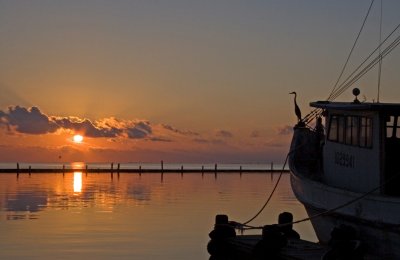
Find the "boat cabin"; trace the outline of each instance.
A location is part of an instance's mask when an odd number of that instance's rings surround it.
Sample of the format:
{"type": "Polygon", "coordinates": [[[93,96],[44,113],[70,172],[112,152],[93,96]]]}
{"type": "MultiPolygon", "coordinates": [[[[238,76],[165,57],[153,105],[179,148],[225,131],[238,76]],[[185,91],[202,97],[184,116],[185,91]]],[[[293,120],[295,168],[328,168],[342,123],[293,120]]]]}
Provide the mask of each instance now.
{"type": "Polygon", "coordinates": [[[322,173],[321,180],[330,185],[358,192],[367,192],[382,185],[380,190],[375,193],[400,197],[400,104],[379,103],[337,102],[320,101],[309,103],[313,107],[323,109],[325,118],[325,135],[322,150],[322,164],[321,162],[322,173]]]}

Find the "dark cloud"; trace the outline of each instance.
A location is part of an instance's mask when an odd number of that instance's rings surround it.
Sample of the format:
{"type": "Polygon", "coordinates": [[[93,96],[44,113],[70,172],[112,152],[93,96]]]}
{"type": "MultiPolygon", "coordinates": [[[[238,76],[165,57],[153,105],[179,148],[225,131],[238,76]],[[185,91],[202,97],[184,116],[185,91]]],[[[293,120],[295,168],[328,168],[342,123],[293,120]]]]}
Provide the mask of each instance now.
{"type": "MultiPolygon", "coordinates": [[[[49,116],[41,112],[38,107],[27,108],[19,106],[13,106],[4,111],[0,110],[0,126],[3,125],[9,130],[8,134],[20,133],[29,134],[40,134],[53,133],[59,130],[68,130],[74,132],[80,133],[88,137],[97,138],[110,138],[110,140],[116,141],[118,137],[126,137],[132,139],[144,139],[148,141],[159,142],[173,142],[172,134],[175,133],[185,136],[200,136],[195,132],[177,129],[170,125],[164,124],[153,126],[149,121],[143,120],[120,120],[113,117],[105,118],[94,121],[88,119],[70,116],[66,117],[49,116]]],[[[226,131],[221,131],[218,136],[225,137],[231,137],[230,133],[226,131]]]]}
{"type": "Polygon", "coordinates": [[[143,122],[134,123],[136,124],[132,127],[127,128],[126,131],[127,133],[129,138],[136,139],[142,139],[147,137],[152,134],[152,129],[150,123],[148,122],[143,121],[143,122]]]}
{"type": "Polygon", "coordinates": [[[159,142],[173,142],[173,140],[167,138],[161,137],[153,137],[149,139],[150,141],[159,142]]]}
{"type": "Polygon", "coordinates": [[[199,143],[209,143],[209,141],[205,139],[201,138],[197,138],[193,139],[194,142],[199,143]]]}
{"type": "Polygon", "coordinates": [[[81,132],[85,134],[85,136],[97,138],[95,137],[106,137],[110,138],[119,136],[124,130],[114,127],[99,127],[87,119],[81,119],[73,117],[65,117],[63,118],[53,118],[54,122],[56,122],[59,127],[66,129],[75,130],[73,131],[81,132]]]}
{"type": "Polygon", "coordinates": [[[293,126],[287,125],[285,126],[279,127],[277,130],[278,134],[281,135],[288,135],[293,133],[293,126]]]}
{"type": "Polygon", "coordinates": [[[256,138],[260,137],[260,133],[257,131],[253,131],[250,135],[251,138],[256,138]]]}
{"type": "Polygon", "coordinates": [[[180,130],[175,128],[171,126],[166,124],[162,124],[162,126],[164,129],[169,130],[176,133],[188,136],[198,136],[199,134],[195,132],[186,130],[180,130]]]}
{"type": "Polygon", "coordinates": [[[233,137],[233,134],[231,132],[224,130],[219,130],[216,132],[216,136],[219,137],[225,138],[229,138],[233,137]]]}
{"type": "Polygon", "coordinates": [[[0,110],[0,123],[7,126],[8,129],[14,128],[18,132],[28,134],[40,134],[53,133],[59,128],[57,124],[49,119],[49,117],[41,112],[38,107],[32,107],[28,109],[20,106],[16,106],[14,107],[9,107],[6,112],[0,110]]]}

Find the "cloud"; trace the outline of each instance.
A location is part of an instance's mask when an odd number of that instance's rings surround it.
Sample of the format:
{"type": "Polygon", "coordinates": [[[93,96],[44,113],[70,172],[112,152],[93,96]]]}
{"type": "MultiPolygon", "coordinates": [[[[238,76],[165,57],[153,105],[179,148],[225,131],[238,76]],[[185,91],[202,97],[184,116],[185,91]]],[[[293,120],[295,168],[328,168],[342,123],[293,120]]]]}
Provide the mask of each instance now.
{"type": "MultiPolygon", "coordinates": [[[[42,134],[53,133],[60,129],[69,130],[81,133],[88,137],[97,138],[105,137],[106,138],[127,137],[131,139],[140,139],[149,138],[150,141],[167,141],[167,138],[164,138],[153,136],[153,129],[149,121],[141,120],[120,120],[113,117],[92,121],[88,119],[71,116],[66,117],[50,116],[42,113],[38,107],[27,108],[19,106],[11,106],[5,111],[0,110],[0,124],[6,127],[10,133],[19,133],[36,135],[37,134],[42,134]]],[[[186,133],[170,126],[168,127],[177,133],[186,133]]]]}
{"type": "Polygon", "coordinates": [[[219,137],[225,138],[229,138],[233,137],[233,134],[231,132],[224,130],[219,130],[216,132],[216,136],[219,137]]]}
{"type": "Polygon", "coordinates": [[[293,133],[293,126],[287,125],[285,126],[279,127],[277,130],[278,134],[281,135],[288,135],[293,133]]]}
{"type": "Polygon", "coordinates": [[[42,134],[51,133],[55,132],[59,128],[57,124],[51,120],[50,120],[48,116],[41,112],[38,107],[25,108],[18,106],[13,107],[9,107],[6,112],[0,110],[0,124],[7,126],[8,130],[15,129],[18,133],[33,134],[42,134]]]}
{"type": "Polygon", "coordinates": [[[163,137],[153,137],[148,139],[151,141],[156,142],[173,142],[173,140],[163,137]]]}
{"type": "Polygon", "coordinates": [[[260,133],[259,132],[255,130],[256,131],[253,131],[250,135],[251,138],[256,138],[260,137],[260,133]]]}
{"type": "Polygon", "coordinates": [[[134,124],[134,126],[127,128],[126,131],[128,135],[129,138],[134,139],[142,139],[152,134],[152,127],[151,127],[149,122],[142,121],[144,122],[139,122],[134,124]]]}
{"type": "Polygon", "coordinates": [[[162,126],[164,129],[172,131],[172,132],[187,136],[198,136],[199,134],[195,132],[186,130],[180,130],[175,128],[171,126],[166,124],[162,124],[162,126]]]}
{"type": "Polygon", "coordinates": [[[84,133],[85,136],[97,138],[95,137],[106,137],[110,138],[119,136],[124,130],[116,127],[107,126],[100,126],[92,122],[88,119],[82,119],[75,117],[67,117],[59,118],[53,117],[54,122],[61,128],[62,128],[84,133]]]}

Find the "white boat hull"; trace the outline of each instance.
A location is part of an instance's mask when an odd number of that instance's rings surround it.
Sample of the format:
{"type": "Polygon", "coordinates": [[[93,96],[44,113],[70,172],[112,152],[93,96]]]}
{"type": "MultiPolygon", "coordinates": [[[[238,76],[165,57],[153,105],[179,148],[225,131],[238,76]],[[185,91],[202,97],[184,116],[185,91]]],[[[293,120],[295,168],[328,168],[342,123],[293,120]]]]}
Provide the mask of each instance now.
{"type": "Polygon", "coordinates": [[[291,183],[294,193],[297,198],[305,207],[309,216],[318,238],[323,243],[328,243],[330,239],[330,235],[333,228],[343,224],[349,225],[355,228],[358,233],[359,238],[365,246],[367,253],[380,259],[400,259],[400,199],[392,197],[369,195],[345,207],[336,210],[328,214],[313,218],[311,217],[344,204],[350,201],[362,196],[362,194],[352,192],[328,186],[320,182],[308,178],[296,172],[296,169],[292,163],[291,168],[291,183]]]}

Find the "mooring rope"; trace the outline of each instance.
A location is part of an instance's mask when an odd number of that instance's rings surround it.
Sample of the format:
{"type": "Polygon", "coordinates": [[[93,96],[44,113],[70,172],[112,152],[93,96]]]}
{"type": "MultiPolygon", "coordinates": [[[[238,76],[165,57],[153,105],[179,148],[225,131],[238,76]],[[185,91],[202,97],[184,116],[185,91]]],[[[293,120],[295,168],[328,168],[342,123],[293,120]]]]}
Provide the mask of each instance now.
{"type": "MultiPolygon", "coordinates": [[[[326,215],[328,215],[338,210],[346,207],[364,198],[382,188],[389,183],[394,179],[400,177],[400,172],[390,177],[386,180],[380,185],[357,197],[335,207],[305,218],[287,223],[279,224],[273,224],[279,227],[284,227],[284,226],[296,224],[308,221],[326,215]]],[[[276,183],[268,198],[264,204],[261,208],[252,218],[247,221],[243,223],[232,221],[234,222],[230,222],[235,225],[237,229],[242,230],[240,231],[255,229],[262,229],[264,226],[253,226],[248,224],[259,216],[268,204],[270,201],[277,188],[281,178],[290,155],[301,147],[307,144],[303,143],[295,148],[294,150],[289,151],[286,157],[282,170],[276,183]]]]}
{"type": "MultiPolygon", "coordinates": [[[[243,223],[244,224],[238,223],[238,224],[252,228],[255,228],[251,226],[246,225],[251,222],[259,216],[268,204],[269,203],[277,188],[280,181],[286,165],[290,153],[287,154],[287,155],[283,166],[277,181],[276,182],[268,198],[264,204],[258,212],[251,218],[247,221],[243,223]]],[[[271,174],[273,174],[272,172],[271,174]]]]}

